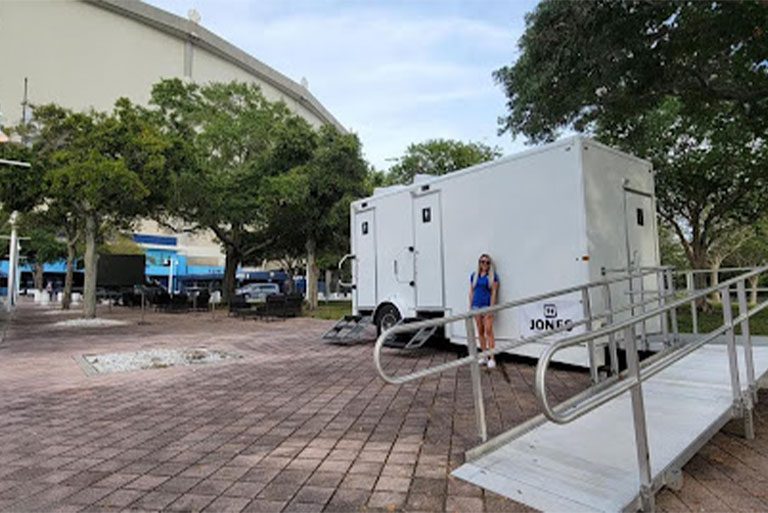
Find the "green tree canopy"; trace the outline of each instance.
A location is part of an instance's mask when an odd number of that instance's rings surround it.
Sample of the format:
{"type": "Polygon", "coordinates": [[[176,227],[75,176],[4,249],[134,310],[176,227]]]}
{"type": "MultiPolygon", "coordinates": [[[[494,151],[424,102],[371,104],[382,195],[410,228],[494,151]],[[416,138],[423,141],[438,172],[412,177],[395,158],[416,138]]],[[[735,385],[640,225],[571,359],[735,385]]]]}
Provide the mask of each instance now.
{"type": "Polygon", "coordinates": [[[576,2],[567,0],[544,0],[526,18],[526,30],[519,43],[520,55],[516,62],[495,72],[495,77],[506,90],[509,114],[501,119],[501,129],[526,136],[534,141],[553,140],[561,128],[571,126],[582,131],[598,120],[604,125],[623,124],[627,118],[635,118],[655,108],[669,96],[680,98],[686,115],[710,108],[724,109],[723,102],[756,133],[765,133],[768,123],[768,6],[757,0],[734,2],[708,2],[686,1],[650,2],[637,0],[576,2]]]}
{"type": "Polygon", "coordinates": [[[571,128],[593,134],[605,142],[652,161],[655,171],[659,214],[674,230],[692,267],[703,268],[709,264],[708,252],[733,228],[758,220],[768,208],[768,149],[765,144],[768,126],[768,35],[768,6],[758,2],[569,2],[561,0],[543,0],[527,18],[527,26],[519,45],[521,52],[515,64],[498,70],[494,76],[504,86],[508,101],[508,115],[501,119],[501,129],[537,142],[554,139],[560,131],[571,128]]]}
{"type": "Polygon", "coordinates": [[[267,221],[264,214],[262,189],[265,179],[290,169],[298,162],[303,162],[311,151],[312,142],[296,135],[305,131],[306,122],[290,113],[285,104],[269,102],[256,85],[236,82],[199,85],[173,79],[160,82],[153,89],[151,103],[156,108],[173,143],[177,161],[171,208],[172,214],[186,223],[193,229],[210,229],[222,245],[226,253],[224,297],[228,301],[234,293],[236,267],[245,260],[254,259],[259,252],[263,252],[267,243],[263,236],[267,221]]]}
{"type": "Polygon", "coordinates": [[[347,251],[349,232],[349,206],[352,200],[366,194],[368,167],[362,156],[360,141],[355,134],[343,134],[330,125],[325,125],[318,132],[313,150],[309,159],[286,173],[272,178],[265,196],[269,200],[270,225],[273,236],[273,249],[284,254],[297,255],[303,252],[307,255],[307,297],[311,308],[317,307],[318,256],[347,251]]]}
{"type": "Polygon", "coordinates": [[[498,158],[502,153],[498,147],[492,147],[480,142],[465,142],[449,139],[433,139],[409,145],[405,153],[394,166],[390,169],[388,178],[391,183],[410,184],[416,174],[442,175],[457,170],[498,158]]]}
{"type": "Polygon", "coordinates": [[[44,170],[45,191],[43,208],[48,210],[50,218],[60,223],[68,241],[68,269],[73,259],[75,232],[82,230],[85,246],[84,315],[93,318],[96,313],[96,280],[97,246],[106,230],[118,227],[126,227],[139,216],[149,216],[164,205],[168,187],[166,156],[170,146],[146,113],[126,100],[120,99],[111,113],[88,112],[78,113],[53,105],[35,106],[32,139],[38,165],[44,170]]]}

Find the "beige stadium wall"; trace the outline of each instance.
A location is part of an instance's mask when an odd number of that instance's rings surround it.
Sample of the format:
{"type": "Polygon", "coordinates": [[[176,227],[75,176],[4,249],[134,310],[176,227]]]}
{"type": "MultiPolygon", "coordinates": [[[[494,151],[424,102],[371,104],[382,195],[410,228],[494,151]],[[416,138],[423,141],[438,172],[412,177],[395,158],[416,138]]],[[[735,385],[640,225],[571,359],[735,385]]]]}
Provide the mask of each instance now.
{"type": "MultiPolygon", "coordinates": [[[[149,100],[152,85],[163,78],[184,77],[186,38],[164,32],[156,27],[93,3],[76,0],[0,0],[0,100],[1,124],[14,125],[21,121],[24,77],[29,80],[29,101],[33,104],[56,103],[75,110],[110,110],[118,97],[126,97],[137,103],[146,104],[149,100]]],[[[191,79],[199,83],[236,80],[257,83],[267,98],[273,101],[282,100],[296,113],[316,127],[325,121],[291,96],[237,63],[237,57],[216,54],[216,48],[228,45],[219,39],[211,50],[192,44],[191,79]]],[[[195,234],[177,234],[182,253],[209,261],[215,258],[224,263],[220,246],[209,231],[195,234]]],[[[142,221],[136,229],[136,233],[155,234],[172,232],[150,221],[142,221]]],[[[183,19],[182,26],[195,31],[197,26],[183,19]]],[[[250,57],[233,48],[242,60],[250,57]]],[[[267,70],[274,77],[278,72],[267,70]]],[[[301,94],[300,86],[293,84],[301,94]]]]}

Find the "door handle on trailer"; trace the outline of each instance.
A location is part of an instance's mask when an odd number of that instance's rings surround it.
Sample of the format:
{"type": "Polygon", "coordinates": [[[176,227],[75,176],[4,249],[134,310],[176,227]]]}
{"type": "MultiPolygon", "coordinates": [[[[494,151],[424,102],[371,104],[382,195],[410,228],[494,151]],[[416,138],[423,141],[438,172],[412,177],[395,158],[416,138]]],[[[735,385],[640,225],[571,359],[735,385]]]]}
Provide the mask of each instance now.
{"type": "MultiPolygon", "coordinates": [[[[344,264],[348,259],[354,259],[356,255],[352,254],[345,254],[341,259],[338,264],[339,271],[341,271],[344,264]]],[[[355,284],[352,282],[344,282],[339,279],[339,285],[343,287],[355,289],[355,284]]]]}
{"type": "Polygon", "coordinates": [[[399,277],[398,274],[398,264],[397,260],[393,260],[394,274],[397,281],[399,277]]]}

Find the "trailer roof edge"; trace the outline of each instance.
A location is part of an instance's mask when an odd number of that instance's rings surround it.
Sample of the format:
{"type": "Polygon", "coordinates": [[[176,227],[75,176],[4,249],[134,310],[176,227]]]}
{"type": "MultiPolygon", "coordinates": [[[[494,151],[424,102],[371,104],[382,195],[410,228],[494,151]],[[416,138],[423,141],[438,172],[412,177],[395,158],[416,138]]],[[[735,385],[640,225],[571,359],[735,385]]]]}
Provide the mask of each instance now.
{"type": "Polygon", "coordinates": [[[577,134],[553,142],[538,146],[497,159],[452,172],[422,181],[415,184],[406,185],[396,190],[389,191],[359,199],[351,203],[353,207],[362,203],[404,192],[418,190],[423,186],[437,183],[454,177],[477,172],[504,163],[510,162],[559,147],[580,143],[586,143],[607,151],[624,156],[652,167],[650,162],[625,152],[616,149],[599,142],[592,138],[577,134]]]}

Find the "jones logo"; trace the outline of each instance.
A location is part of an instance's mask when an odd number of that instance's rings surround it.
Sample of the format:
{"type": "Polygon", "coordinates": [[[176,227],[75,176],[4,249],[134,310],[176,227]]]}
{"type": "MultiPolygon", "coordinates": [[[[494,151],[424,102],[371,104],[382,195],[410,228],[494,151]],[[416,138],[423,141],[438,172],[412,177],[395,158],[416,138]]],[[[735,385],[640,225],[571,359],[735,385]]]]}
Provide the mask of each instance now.
{"type": "MultiPolygon", "coordinates": [[[[557,305],[549,303],[543,305],[543,318],[536,318],[530,319],[530,325],[529,329],[532,331],[546,331],[569,326],[573,324],[572,319],[558,319],[557,305]]],[[[567,331],[569,331],[573,328],[568,328],[567,331]]]]}

